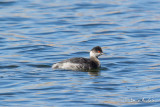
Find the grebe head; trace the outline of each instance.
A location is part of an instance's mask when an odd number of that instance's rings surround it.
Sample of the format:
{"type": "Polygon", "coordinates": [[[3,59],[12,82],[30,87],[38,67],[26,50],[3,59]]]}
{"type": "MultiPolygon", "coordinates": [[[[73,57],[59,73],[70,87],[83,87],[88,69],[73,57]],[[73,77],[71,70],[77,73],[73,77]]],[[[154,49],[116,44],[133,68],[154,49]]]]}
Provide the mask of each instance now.
{"type": "Polygon", "coordinates": [[[104,54],[100,46],[97,46],[93,48],[90,52],[90,57],[94,57],[98,58],[100,56],[104,54]]]}

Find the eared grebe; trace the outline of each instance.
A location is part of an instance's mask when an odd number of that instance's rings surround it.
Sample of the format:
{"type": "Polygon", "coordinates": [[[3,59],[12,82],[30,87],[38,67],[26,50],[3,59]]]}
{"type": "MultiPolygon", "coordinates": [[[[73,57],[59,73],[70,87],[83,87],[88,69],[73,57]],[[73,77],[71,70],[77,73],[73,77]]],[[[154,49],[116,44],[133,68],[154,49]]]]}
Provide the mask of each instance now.
{"type": "Polygon", "coordinates": [[[100,63],[98,59],[99,56],[103,54],[103,52],[101,48],[102,47],[97,46],[93,48],[90,52],[90,59],[79,57],[69,59],[53,64],[52,69],[59,69],[70,70],[74,70],[78,71],[76,70],[85,71],[94,69],[98,69],[100,67],[100,63]]]}

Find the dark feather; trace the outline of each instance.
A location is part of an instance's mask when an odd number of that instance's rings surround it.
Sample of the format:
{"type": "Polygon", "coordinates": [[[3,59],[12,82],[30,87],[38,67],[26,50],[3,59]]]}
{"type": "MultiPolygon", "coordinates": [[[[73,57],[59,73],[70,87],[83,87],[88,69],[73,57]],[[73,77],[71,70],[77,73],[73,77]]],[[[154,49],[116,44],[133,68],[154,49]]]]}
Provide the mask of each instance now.
{"type": "Polygon", "coordinates": [[[60,63],[65,63],[70,62],[75,64],[79,64],[80,65],[76,67],[78,67],[78,69],[84,70],[97,69],[98,67],[98,65],[96,64],[97,63],[89,59],[81,57],[78,57],[69,59],[59,62],[60,63]]]}

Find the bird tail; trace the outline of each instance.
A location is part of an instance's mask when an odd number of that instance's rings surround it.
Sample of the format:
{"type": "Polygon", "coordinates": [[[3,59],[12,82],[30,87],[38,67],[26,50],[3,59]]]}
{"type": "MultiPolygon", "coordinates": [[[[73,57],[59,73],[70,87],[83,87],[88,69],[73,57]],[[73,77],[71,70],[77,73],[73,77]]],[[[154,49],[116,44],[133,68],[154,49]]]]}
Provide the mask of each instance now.
{"type": "Polygon", "coordinates": [[[58,64],[53,64],[52,67],[52,69],[58,69],[59,68],[58,64]]]}

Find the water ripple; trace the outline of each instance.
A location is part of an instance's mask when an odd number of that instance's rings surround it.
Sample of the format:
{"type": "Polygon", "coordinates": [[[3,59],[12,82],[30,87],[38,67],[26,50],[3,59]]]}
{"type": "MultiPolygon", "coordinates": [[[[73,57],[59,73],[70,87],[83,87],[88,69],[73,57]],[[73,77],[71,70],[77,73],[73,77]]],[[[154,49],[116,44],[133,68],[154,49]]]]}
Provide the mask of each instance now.
{"type": "Polygon", "coordinates": [[[104,0],[94,1],[87,0],[85,1],[67,1],[61,0],[57,1],[31,0],[26,1],[8,0],[2,0],[0,3],[1,10],[0,21],[0,77],[0,96],[1,94],[0,102],[1,106],[14,106],[16,107],[25,105],[26,106],[56,106],[60,107],[69,106],[107,106],[115,107],[136,106],[148,106],[157,107],[159,104],[159,85],[160,79],[159,74],[160,66],[159,62],[160,52],[159,38],[160,32],[159,7],[160,3],[156,0],[151,0],[131,1],[127,0],[109,1],[104,0]],[[93,47],[98,45],[101,46],[106,54],[100,57],[101,69],[93,71],[85,72],[58,70],[53,71],[51,68],[52,64],[65,59],[73,57],[84,57],[89,58],[89,52],[93,47]]]}
{"type": "Polygon", "coordinates": [[[3,6],[10,6],[16,3],[16,1],[11,1],[5,0],[7,1],[1,1],[0,4],[1,8],[3,6]]]}

